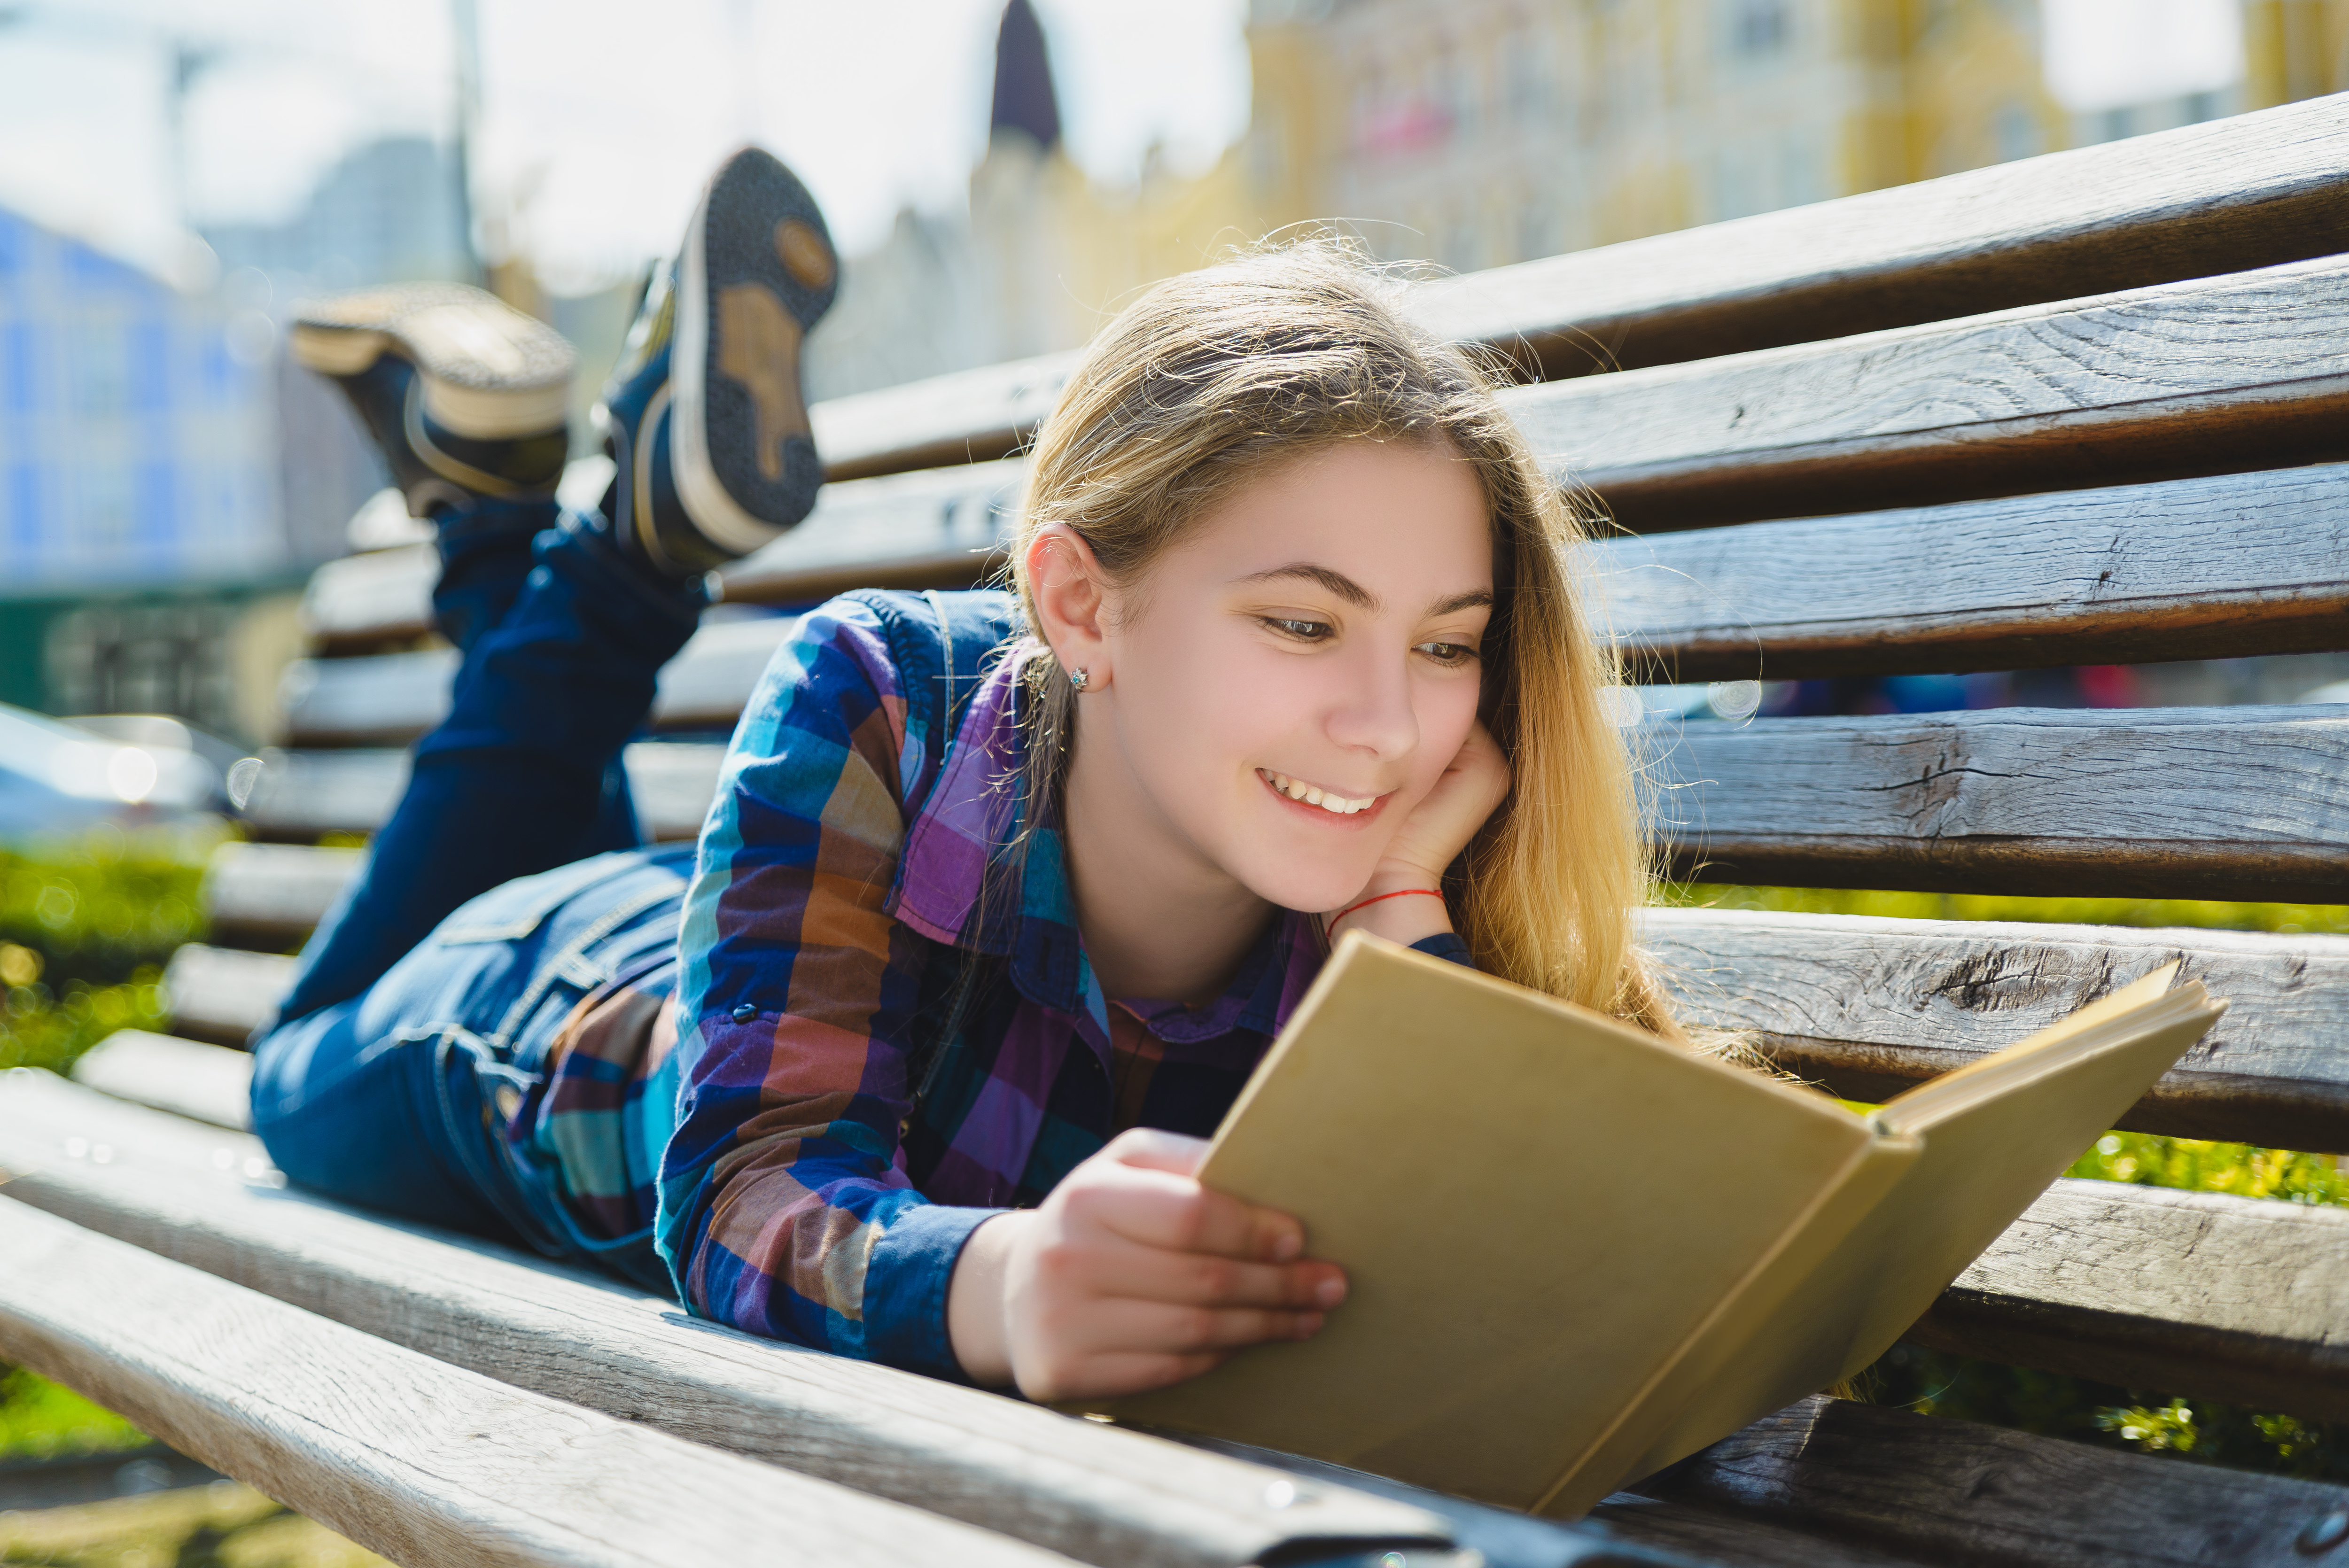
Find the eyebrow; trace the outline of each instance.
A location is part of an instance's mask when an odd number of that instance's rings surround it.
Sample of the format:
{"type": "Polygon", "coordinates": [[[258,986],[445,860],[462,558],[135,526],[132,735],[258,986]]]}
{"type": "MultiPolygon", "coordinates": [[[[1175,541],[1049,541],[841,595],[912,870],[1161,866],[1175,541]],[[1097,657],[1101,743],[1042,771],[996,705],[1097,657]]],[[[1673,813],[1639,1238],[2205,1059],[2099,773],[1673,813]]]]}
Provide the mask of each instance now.
{"type": "MultiPolygon", "coordinates": [[[[1299,579],[1312,582],[1356,607],[1375,612],[1382,606],[1380,598],[1340,572],[1313,563],[1299,561],[1238,579],[1241,583],[1255,583],[1288,579],[1299,579]]],[[[1492,592],[1478,588],[1452,595],[1432,605],[1427,614],[1439,616],[1473,607],[1490,607],[1495,602],[1492,592]]]]}

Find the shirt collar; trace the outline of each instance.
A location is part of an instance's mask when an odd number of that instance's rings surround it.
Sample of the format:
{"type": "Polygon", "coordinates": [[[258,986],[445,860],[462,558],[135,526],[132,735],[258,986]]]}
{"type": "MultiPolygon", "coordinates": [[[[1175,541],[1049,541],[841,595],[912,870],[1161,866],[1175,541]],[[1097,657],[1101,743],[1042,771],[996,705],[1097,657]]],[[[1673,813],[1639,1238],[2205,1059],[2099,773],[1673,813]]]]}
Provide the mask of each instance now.
{"type": "MultiPolygon", "coordinates": [[[[1023,645],[986,674],[950,743],[936,783],[908,830],[892,913],[923,936],[961,949],[1009,957],[1013,984],[1032,1001],[1092,1021],[1106,1040],[1106,1001],[1082,950],[1065,870],[1064,841],[1049,807],[1028,838],[1024,861],[1016,870],[998,868],[996,888],[987,889],[989,858],[1021,830],[1026,813],[1019,783],[1026,739],[1019,720],[1021,670],[1035,650],[1023,645]],[[983,892],[1017,916],[981,922],[973,918],[983,892]]],[[[1242,1026],[1271,1037],[1284,1025],[1322,964],[1320,941],[1309,917],[1284,910],[1247,955],[1229,986],[1214,1002],[1195,1009],[1173,1002],[1127,1001],[1154,1033],[1169,1041],[1204,1040],[1242,1026]]]]}

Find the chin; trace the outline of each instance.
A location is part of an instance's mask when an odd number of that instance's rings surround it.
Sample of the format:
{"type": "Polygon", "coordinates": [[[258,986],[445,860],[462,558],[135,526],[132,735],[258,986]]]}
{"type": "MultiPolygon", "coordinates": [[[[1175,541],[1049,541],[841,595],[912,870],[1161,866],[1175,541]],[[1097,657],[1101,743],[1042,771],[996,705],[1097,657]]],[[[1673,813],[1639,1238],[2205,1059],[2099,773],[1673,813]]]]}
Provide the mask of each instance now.
{"type": "Polygon", "coordinates": [[[1241,878],[1249,890],[1278,907],[1310,913],[1335,911],[1358,893],[1369,879],[1371,866],[1339,868],[1310,866],[1278,867],[1267,872],[1264,861],[1257,861],[1257,873],[1241,878]]]}

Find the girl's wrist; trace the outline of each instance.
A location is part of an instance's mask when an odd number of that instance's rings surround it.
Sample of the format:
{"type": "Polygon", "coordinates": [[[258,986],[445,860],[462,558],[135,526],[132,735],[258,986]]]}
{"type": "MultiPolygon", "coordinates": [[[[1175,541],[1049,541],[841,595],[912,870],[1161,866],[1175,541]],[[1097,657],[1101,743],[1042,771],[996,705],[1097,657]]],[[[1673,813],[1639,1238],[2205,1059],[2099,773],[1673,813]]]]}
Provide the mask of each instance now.
{"type": "Polygon", "coordinates": [[[1442,894],[1440,876],[1411,868],[1381,868],[1350,903],[1334,914],[1325,929],[1332,941],[1350,930],[1361,930],[1404,946],[1452,930],[1448,906],[1442,894]]]}

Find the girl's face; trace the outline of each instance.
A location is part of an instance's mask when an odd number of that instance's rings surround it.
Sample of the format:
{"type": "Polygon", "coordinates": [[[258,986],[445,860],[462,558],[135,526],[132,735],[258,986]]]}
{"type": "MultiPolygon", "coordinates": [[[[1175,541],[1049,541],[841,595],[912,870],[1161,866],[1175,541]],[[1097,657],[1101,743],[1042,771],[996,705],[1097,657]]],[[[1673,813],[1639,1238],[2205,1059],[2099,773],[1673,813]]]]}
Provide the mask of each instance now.
{"type": "Polygon", "coordinates": [[[1333,910],[1360,892],[1411,810],[1433,788],[1475,723],[1481,682],[1480,649],[1492,611],[1494,552],[1485,497],[1472,468],[1442,444],[1344,440],[1278,468],[1238,490],[1147,570],[1130,593],[1105,592],[1097,634],[1070,664],[1090,664],[1095,685],[1080,701],[1078,776],[1087,786],[1084,809],[1116,815],[1118,831],[1149,836],[1169,871],[1226,876],[1276,905],[1308,912],[1333,910]]]}

